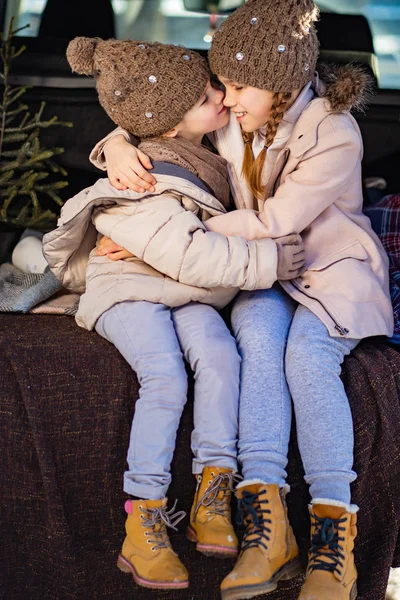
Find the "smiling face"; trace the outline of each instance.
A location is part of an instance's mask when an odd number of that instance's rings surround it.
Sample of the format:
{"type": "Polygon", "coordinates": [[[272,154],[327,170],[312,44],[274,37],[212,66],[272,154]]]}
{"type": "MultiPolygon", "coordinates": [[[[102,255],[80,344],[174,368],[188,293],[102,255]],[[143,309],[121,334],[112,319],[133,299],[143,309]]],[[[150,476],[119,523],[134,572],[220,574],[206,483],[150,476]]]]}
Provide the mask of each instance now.
{"type": "Polygon", "coordinates": [[[229,112],[224,105],[224,93],[218,88],[213,87],[210,81],[202,96],[191,110],[187,112],[181,122],[176,125],[172,130],[165,135],[168,137],[175,137],[187,139],[195,143],[200,143],[204,135],[225,126],[229,120],[229,112]]]}
{"type": "Polygon", "coordinates": [[[237,82],[233,82],[222,76],[218,76],[219,79],[225,88],[225,94],[224,105],[231,110],[240,124],[243,131],[250,133],[254,132],[264,126],[269,118],[274,97],[274,92],[249,86],[245,86],[237,82]]]}

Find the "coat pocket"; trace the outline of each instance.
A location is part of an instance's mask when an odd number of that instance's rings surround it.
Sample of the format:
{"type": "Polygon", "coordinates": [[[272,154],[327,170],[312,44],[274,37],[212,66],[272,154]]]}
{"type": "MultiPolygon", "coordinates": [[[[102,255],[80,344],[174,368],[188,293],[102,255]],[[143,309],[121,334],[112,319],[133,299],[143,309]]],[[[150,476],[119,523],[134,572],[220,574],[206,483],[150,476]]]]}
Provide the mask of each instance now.
{"type": "Polygon", "coordinates": [[[311,265],[307,267],[307,270],[314,271],[321,271],[339,261],[351,258],[359,260],[366,260],[368,257],[368,253],[359,241],[355,241],[325,256],[314,261],[311,265]]]}
{"type": "Polygon", "coordinates": [[[308,281],[311,288],[315,288],[324,295],[333,299],[339,296],[344,296],[354,302],[369,302],[374,300],[381,287],[368,261],[368,253],[360,242],[356,241],[322,258],[317,260],[308,267],[308,281]]]}

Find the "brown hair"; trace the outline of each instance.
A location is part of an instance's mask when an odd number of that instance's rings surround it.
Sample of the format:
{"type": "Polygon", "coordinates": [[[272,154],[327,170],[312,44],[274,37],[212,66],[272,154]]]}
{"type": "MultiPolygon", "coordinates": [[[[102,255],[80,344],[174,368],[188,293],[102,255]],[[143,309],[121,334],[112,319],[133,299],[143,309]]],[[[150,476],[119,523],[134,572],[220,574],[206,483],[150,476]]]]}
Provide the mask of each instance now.
{"type": "Polygon", "coordinates": [[[289,92],[276,92],[274,95],[270,115],[266,124],[266,138],[264,147],[255,161],[252,149],[252,145],[254,134],[250,133],[242,132],[243,137],[245,144],[244,158],[242,168],[242,172],[248,184],[251,191],[256,199],[263,200],[265,190],[261,183],[262,175],[267,149],[273,142],[279,125],[286,111],[291,105],[292,94],[289,92]]]}

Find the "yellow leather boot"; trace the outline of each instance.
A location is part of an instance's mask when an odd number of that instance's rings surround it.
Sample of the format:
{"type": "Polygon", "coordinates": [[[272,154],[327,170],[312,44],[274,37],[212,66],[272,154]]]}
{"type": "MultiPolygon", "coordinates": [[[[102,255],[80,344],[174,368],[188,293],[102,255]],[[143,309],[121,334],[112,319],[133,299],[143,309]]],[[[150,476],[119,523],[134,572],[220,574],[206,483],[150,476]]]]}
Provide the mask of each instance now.
{"type": "Polygon", "coordinates": [[[136,583],[141,586],[153,589],[178,589],[187,588],[189,584],[187,570],[171,547],[166,527],[168,526],[174,529],[177,524],[186,515],[183,511],[173,514],[175,507],[167,511],[167,498],[160,500],[128,500],[125,504],[125,509],[128,514],[125,526],[127,535],[124,541],[121,553],[118,558],[117,565],[122,572],[131,573],[136,583]]]}
{"type": "Polygon", "coordinates": [[[279,581],[296,577],[302,570],[298,548],[293,532],[288,520],[287,510],[284,491],[274,484],[263,484],[257,483],[239,487],[236,493],[238,500],[238,505],[246,530],[239,557],[233,570],[223,581],[221,585],[222,600],[235,600],[252,598],[275,590],[279,581]]]}
{"type": "Polygon", "coordinates": [[[311,528],[311,544],[306,579],[299,596],[299,600],[354,600],[357,596],[357,572],[354,562],[354,540],[357,534],[357,515],[348,512],[341,507],[319,504],[315,504],[310,508],[311,528]]]}
{"type": "Polygon", "coordinates": [[[187,529],[187,536],[190,541],[196,542],[196,549],[206,555],[223,558],[236,556],[238,552],[238,541],[231,522],[231,497],[235,480],[234,472],[228,469],[206,466],[203,470],[202,475],[197,475],[197,487],[190,515],[190,523],[187,529]]]}

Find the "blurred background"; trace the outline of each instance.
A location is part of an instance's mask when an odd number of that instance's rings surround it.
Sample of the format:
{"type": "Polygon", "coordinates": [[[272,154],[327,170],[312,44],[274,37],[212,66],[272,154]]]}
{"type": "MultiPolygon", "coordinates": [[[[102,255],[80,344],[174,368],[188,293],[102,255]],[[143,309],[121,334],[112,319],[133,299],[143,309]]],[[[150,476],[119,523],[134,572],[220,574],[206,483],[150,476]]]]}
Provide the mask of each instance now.
{"type": "MultiPolygon", "coordinates": [[[[7,0],[4,5],[1,17],[5,27],[13,14],[16,18],[18,28],[29,23],[31,28],[22,32],[22,36],[57,38],[64,37],[70,39],[78,35],[139,39],[186,45],[194,49],[208,49],[212,32],[229,13],[244,2],[240,0],[58,0],[7,0]]],[[[379,80],[379,87],[385,89],[400,89],[400,0],[321,0],[316,3],[324,13],[355,15],[362,16],[368,21],[372,36],[374,49],[378,60],[379,80]]],[[[342,45],[351,43],[352,31],[347,28],[343,31],[339,24],[332,33],[342,45]]]]}
{"type": "MultiPolygon", "coordinates": [[[[72,75],[65,57],[65,50],[69,40],[77,36],[144,40],[180,44],[205,52],[209,48],[213,32],[230,13],[242,4],[244,0],[0,0],[0,30],[7,31],[11,18],[15,18],[14,29],[30,25],[18,33],[18,42],[27,46],[27,50],[13,67],[10,83],[35,87],[28,90],[26,97],[30,105],[37,108],[45,99],[47,115],[58,114],[61,120],[73,122],[74,128],[53,128],[42,132],[43,143],[66,148],[59,161],[68,171],[69,186],[65,192],[70,196],[98,179],[98,171],[88,163],[89,152],[95,143],[113,128],[113,124],[98,104],[92,79],[72,75]]],[[[366,116],[357,116],[363,134],[365,149],[363,175],[383,182],[389,192],[399,190],[400,114],[400,0],[316,0],[322,14],[317,28],[325,58],[340,62],[356,61],[368,66],[376,77],[379,90],[366,116]]],[[[400,569],[391,574],[387,599],[400,600],[400,569]]]]}

